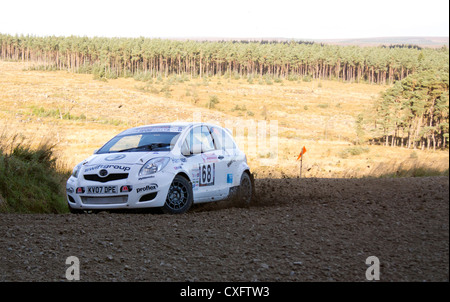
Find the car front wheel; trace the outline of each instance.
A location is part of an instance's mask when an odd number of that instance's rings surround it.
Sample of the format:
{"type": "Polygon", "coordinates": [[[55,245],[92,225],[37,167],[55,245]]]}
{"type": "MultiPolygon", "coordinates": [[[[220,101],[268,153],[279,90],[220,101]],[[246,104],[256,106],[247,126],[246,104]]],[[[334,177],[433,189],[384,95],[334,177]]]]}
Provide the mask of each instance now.
{"type": "Polygon", "coordinates": [[[169,189],[166,201],[162,209],[164,213],[173,214],[179,214],[187,212],[192,205],[193,199],[192,187],[189,181],[184,177],[177,175],[174,179],[169,189]]]}

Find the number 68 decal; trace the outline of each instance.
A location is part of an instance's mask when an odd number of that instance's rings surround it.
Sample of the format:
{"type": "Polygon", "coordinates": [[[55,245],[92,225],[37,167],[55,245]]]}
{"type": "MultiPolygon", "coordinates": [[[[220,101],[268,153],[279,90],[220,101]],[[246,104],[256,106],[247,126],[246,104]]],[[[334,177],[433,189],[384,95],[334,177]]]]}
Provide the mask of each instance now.
{"type": "Polygon", "coordinates": [[[209,163],[207,164],[200,164],[200,177],[199,186],[207,186],[214,185],[215,175],[215,164],[213,163],[209,163]]]}

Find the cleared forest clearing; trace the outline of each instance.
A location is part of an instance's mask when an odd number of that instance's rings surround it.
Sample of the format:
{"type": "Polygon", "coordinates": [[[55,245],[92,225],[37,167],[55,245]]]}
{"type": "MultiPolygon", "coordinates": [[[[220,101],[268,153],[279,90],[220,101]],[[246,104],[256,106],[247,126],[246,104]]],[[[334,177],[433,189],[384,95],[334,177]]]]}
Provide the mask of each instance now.
{"type": "MultiPolygon", "coordinates": [[[[259,148],[254,152],[249,152],[249,162],[258,177],[296,177],[299,172],[298,162],[294,161],[303,145],[308,149],[303,162],[303,177],[346,177],[377,176],[396,173],[402,169],[426,168],[443,174],[448,168],[448,151],[432,151],[370,145],[354,146],[354,141],[358,138],[356,123],[358,114],[370,112],[374,102],[387,87],[382,85],[354,84],[326,80],[296,81],[285,81],[269,83],[250,83],[246,80],[221,77],[214,77],[182,80],[178,77],[163,78],[150,81],[138,81],[132,78],[121,78],[104,81],[94,79],[92,75],[70,73],[66,71],[42,71],[30,70],[32,63],[0,62],[0,107],[1,129],[8,132],[18,133],[37,142],[49,137],[56,143],[60,166],[69,169],[97,149],[112,136],[127,128],[138,125],[179,120],[191,121],[200,116],[203,121],[214,121],[220,125],[228,121],[237,124],[253,120],[267,123],[276,120],[278,125],[278,150],[259,148]],[[262,160],[272,160],[269,166],[261,165],[262,160]]],[[[242,148],[248,149],[252,142],[243,140],[242,148]]],[[[369,138],[371,134],[366,130],[363,134],[369,138]]]]}

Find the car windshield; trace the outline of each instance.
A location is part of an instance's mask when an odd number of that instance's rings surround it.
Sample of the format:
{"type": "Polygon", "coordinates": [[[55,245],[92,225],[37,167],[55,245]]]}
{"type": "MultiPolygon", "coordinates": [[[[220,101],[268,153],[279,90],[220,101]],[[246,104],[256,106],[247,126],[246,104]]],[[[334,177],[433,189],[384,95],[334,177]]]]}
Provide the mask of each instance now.
{"type": "Polygon", "coordinates": [[[170,151],[174,146],[177,140],[180,135],[180,132],[151,132],[149,133],[143,133],[124,135],[118,135],[112,139],[95,153],[99,154],[117,152],[132,152],[165,151],[170,151]]]}

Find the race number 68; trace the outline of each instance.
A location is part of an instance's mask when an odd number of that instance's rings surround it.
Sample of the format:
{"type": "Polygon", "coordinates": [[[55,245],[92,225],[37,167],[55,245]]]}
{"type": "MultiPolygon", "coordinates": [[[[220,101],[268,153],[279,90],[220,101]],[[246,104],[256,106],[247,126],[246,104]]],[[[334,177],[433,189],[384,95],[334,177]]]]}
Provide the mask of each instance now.
{"type": "Polygon", "coordinates": [[[215,171],[215,164],[213,163],[209,163],[211,164],[205,164],[201,165],[201,169],[200,186],[203,186],[214,185],[215,171]]]}

